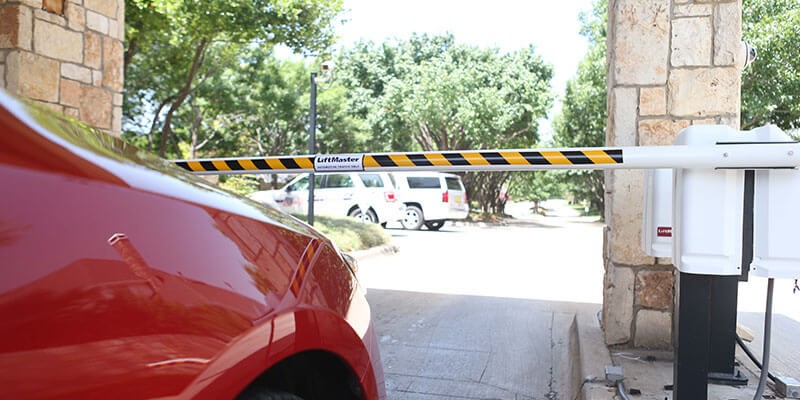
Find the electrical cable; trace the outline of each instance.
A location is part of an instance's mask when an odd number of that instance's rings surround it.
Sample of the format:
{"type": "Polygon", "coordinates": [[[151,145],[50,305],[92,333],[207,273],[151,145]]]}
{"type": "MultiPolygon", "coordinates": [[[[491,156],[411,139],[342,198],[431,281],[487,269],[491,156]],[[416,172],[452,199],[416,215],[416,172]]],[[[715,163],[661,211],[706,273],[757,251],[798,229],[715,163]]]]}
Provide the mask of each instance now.
{"type": "Polygon", "coordinates": [[[766,386],[766,382],[768,374],[769,364],[769,356],[771,341],[772,307],[772,301],[774,285],[774,279],[770,277],[768,281],[765,317],[764,330],[763,354],[762,359],[763,364],[759,381],[758,386],[755,393],[754,400],[760,400],[766,386]]]}
{"type": "MultiPolygon", "coordinates": [[[[736,335],[736,340],[740,347],[745,353],[748,357],[756,366],[759,370],[763,370],[762,365],[749,348],[744,342],[740,336],[736,335]]],[[[774,382],[776,381],[776,377],[768,371],[768,378],[774,382]]]]}
{"type": "Polygon", "coordinates": [[[622,399],[623,400],[630,400],[625,391],[622,380],[618,381],[617,382],[616,387],[619,395],[622,399]]]}

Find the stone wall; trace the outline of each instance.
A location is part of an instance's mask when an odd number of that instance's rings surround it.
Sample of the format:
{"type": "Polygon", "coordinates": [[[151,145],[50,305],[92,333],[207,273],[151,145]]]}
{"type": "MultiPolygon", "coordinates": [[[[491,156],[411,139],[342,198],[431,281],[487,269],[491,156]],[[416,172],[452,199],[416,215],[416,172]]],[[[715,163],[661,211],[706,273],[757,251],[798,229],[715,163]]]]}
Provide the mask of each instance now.
{"type": "MultiPolygon", "coordinates": [[[[610,146],[671,145],[680,129],[695,124],[727,124],[738,129],[740,105],[740,81],[741,1],[708,0],[610,0],[608,26],[608,117],[606,144],[610,146]]],[[[674,300],[674,275],[671,260],[650,258],[640,248],[643,195],[643,171],[620,170],[606,173],[606,198],[605,265],[603,325],[607,344],[663,349],[671,348],[674,300]]]]}
{"type": "Polygon", "coordinates": [[[84,121],[90,125],[118,135],[121,131],[123,74],[124,0],[0,0],[0,86],[11,94],[29,98],[48,107],[84,121]]]}

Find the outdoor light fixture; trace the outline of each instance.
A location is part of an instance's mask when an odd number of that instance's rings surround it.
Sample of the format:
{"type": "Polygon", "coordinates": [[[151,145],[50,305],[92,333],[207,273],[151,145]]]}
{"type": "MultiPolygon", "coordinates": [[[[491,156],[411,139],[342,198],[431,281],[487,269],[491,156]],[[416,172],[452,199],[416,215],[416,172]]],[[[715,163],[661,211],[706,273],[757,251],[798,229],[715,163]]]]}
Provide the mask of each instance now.
{"type": "Polygon", "coordinates": [[[753,63],[757,57],[757,52],[756,48],[747,43],[742,41],[740,45],[740,51],[742,56],[742,60],[743,60],[741,65],[742,69],[746,69],[749,65],[753,63]]]}

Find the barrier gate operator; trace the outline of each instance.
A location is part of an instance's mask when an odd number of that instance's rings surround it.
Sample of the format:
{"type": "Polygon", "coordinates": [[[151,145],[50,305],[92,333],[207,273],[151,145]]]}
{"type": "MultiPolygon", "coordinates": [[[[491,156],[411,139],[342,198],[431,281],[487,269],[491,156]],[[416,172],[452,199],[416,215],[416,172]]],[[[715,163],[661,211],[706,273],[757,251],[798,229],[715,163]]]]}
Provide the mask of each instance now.
{"type": "Polygon", "coordinates": [[[647,169],[642,242],[643,249],[651,256],[671,258],[679,273],[676,289],[676,329],[673,398],[677,400],[707,400],[707,383],[713,381],[740,384],[747,381],[734,366],[737,285],[739,280],[746,280],[749,273],[770,278],[800,278],[800,247],[794,243],[794,233],[800,224],[800,212],[796,208],[800,193],[800,145],[775,126],[770,125],[748,131],[736,131],[726,125],[690,126],[680,132],[673,146],[661,146],[460,151],[313,155],[216,159],[174,160],[175,164],[196,174],[214,174],[382,171],[513,171],[563,169],[647,169]]]}

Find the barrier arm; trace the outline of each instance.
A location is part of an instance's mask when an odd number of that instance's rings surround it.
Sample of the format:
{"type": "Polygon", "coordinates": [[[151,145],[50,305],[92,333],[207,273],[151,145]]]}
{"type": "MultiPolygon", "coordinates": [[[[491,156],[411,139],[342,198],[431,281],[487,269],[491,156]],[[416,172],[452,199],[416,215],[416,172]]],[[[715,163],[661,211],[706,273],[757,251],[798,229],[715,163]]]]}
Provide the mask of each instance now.
{"type": "Polygon", "coordinates": [[[307,173],[377,171],[519,171],[561,169],[603,170],[608,169],[671,169],[664,191],[659,197],[671,200],[664,226],[652,223],[652,235],[670,237],[665,256],[672,258],[678,271],[675,313],[677,320],[675,349],[673,398],[681,400],[704,400],[708,398],[707,384],[709,380],[742,385],[748,381],[735,367],[734,353],[738,279],[741,273],[748,270],[771,278],[800,276],[800,249],[796,246],[794,233],[800,221],[795,204],[800,195],[800,171],[795,170],[800,164],[800,145],[774,127],[759,128],[749,132],[737,132],[725,126],[688,127],[684,135],[680,133],[674,146],[658,146],[536,149],[515,149],[427,152],[360,153],[292,156],[173,160],[178,166],[197,174],[307,173]]]}
{"type": "Polygon", "coordinates": [[[418,170],[450,172],[465,171],[516,171],[562,169],[645,169],[668,168],[711,169],[757,169],[794,168],[800,166],[800,144],[793,142],[762,142],[754,143],[722,142],[714,145],[702,146],[679,145],[667,146],[598,147],[542,149],[512,149],[461,151],[423,152],[359,153],[338,154],[173,160],[176,165],[196,174],[235,174],[380,171],[411,171],[418,170]]]}

